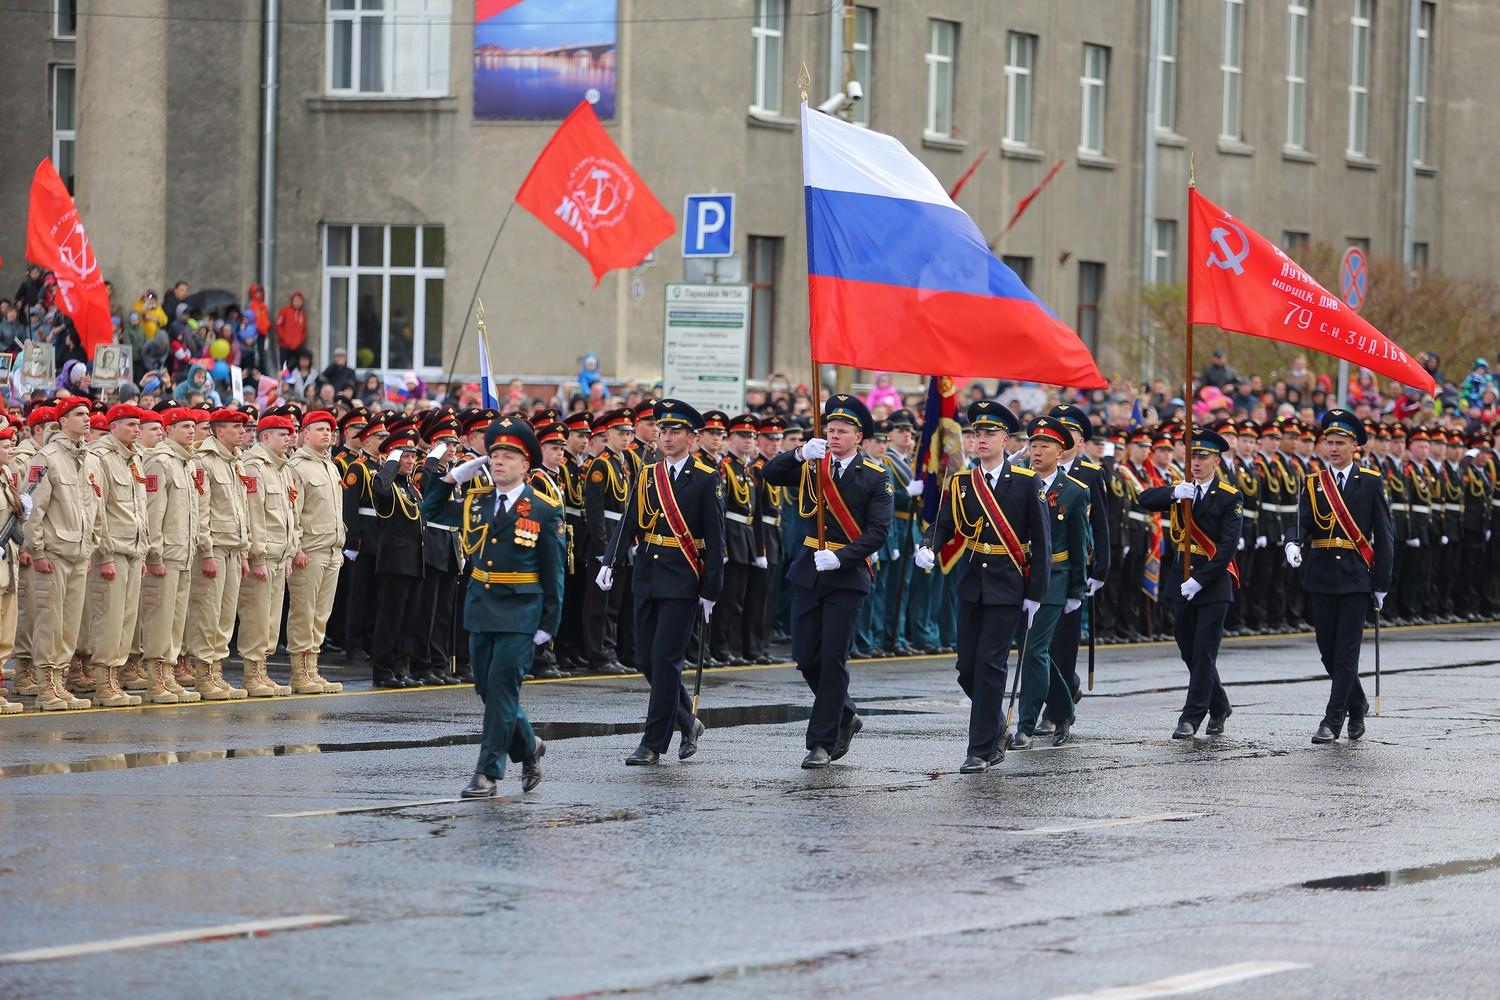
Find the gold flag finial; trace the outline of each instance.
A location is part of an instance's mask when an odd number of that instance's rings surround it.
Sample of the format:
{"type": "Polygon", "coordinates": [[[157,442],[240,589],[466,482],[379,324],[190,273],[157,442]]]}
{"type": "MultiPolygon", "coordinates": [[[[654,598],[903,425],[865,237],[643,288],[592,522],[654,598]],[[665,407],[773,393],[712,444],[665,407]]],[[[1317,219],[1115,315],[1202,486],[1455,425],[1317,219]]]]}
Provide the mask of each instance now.
{"type": "Polygon", "coordinates": [[[1190,151],[1189,166],[1189,188],[1196,188],[1195,161],[1195,154],[1190,151]]]}
{"type": "Polygon", "coordinates": [[[797,81],[801,102],[805,104],[808,101],[809,91],[811,84],[811,76],[805,61],[802,65],[797,81]]]}
{"type": "Polygon", "coordinates": [[[483,306],[482,299],[477,299],[476,318],[476,324],[481,331],[487,332],[485,322],[485,311],[483,306]]]}

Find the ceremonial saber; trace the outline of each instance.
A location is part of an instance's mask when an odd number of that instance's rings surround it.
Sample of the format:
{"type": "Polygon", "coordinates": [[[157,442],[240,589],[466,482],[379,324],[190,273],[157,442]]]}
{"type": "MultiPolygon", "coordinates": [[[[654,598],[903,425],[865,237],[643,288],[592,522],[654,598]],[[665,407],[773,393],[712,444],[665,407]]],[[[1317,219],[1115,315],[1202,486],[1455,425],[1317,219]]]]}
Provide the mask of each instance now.
{"type": "Polygon", "coordinates": [[[702,625],[700,633],[700,647],[697,659],[695,683],[692,701],[692,719],[697,719],[704,665],[707,635],[709,628],[709,622],[706,615],[702,615],[700,611],[702,625]]]}
{"type": "Polygon", "coordinates": [[[1095,678],[1095,656],[1097,621],[1095,611],[1095,597],[1091,592],[1088,596],[1089,631],[1088,652],[1088,690],[1093,691],[1095,678]]]}
{"type": "Polygon", "coordinates": [[[1374,714],[1378,717],[1381,713],[1381,697],[1380,690],[1381,668],[1380,643],[1380,617],[1381,609],[1378,603],[1375,608],[1375,709],[1374,714]]]}
{"type": "Polygon", "coordinates": [[[1030,628],[1029,620],[1027,626],[1023,634],[1007,712],[1004,732],[1010,732],[1020,684],[1022,669],[1030,628]]]}

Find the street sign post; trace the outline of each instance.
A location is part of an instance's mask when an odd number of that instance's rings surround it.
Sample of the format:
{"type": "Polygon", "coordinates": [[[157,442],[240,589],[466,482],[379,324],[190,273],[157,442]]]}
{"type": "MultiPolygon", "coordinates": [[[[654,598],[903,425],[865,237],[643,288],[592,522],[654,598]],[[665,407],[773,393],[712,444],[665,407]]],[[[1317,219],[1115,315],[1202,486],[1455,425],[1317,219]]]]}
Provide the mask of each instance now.
{"type": "Polygon", "coordinates": [[[662,395],[683,400],[700,410],[719,409],[732,414],[740,411],[744,405],[750,310],[750,287],[744,284],[693,284],[671,283],[665,287],[662,395]]]}
{"type": "Polygon", "coordinates": [[[683,257],[728,257],[734,250],[735,194],[690,194],[685,197],[683,220],[683,257]]]}
{"type": "MultiPolygon", "coordinates": [[[[1369,282],[1369,271],[1367,258],[1361,248],[1351,246],[1346,251],[1341,261],[1339,276],[1340,295],[1346,305],[1357,313],[1368,298],[1369,282]]],[[[1336,397],[1339,407],[1347,408],[1349,365],[1348,360],[1341,360],[1339,366],[1339,383],[1337,387],[1336,397]]]]}

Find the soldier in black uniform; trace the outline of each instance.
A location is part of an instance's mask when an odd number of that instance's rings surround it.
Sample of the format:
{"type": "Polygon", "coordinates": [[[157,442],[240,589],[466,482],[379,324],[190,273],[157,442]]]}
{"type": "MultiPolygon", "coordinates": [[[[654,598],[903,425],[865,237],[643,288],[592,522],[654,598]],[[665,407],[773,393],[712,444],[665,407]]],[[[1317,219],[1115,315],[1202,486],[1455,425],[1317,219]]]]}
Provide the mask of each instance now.
{"type": "Polygon", "coordinates": [[[786,424],[783,418],[773,415],[757,420],[757,453],[750,465],[757,491],[755,524],[757,549],[764,561],[751,571],[746,597],[747,658],[758,664],[779,662],[770,654],[769,644],[784,568],[780,521],[783,489],[764,481],[764,468],[779,451],[786,424]]]}
{"type": "MultiPolygon", "coordinates": [[[[1048,414],[1063,423],[1072,434],[1074,448],[1065,453],[1059,467],[1061,473],[1087,486],[1090,496],[1088,518],[1090,529],[1089,547],[1090,555],[1087,577],[1087,597],[1093,597],[1104,585],[1110,572],[1111,546],[1107,497],[1110,492],[1108,476],[1100,464],[1083,457],[1081,448],[1093,435],[1092,423],[1079,407],[1071,405],[1057,405],[1048,414]]],[[[1052,661],[1068,681],[1075,703],[1082,700],[1083,688],[1076,668],[1084,614],[1082,606],[1076,611],[1062,616],[1052,639],[1052,661]]],[[[1036,733],[1042,735],[1052,731],[1044,725],[1036,733]]]]}
{"type": "Polygon", "coordinates": [[[1460,576],[1463,508],[1462,499],[1462,475],[1459,465],[1463,449],[1461,438],[1455,443],[1453,433],[1439,429],[1432,435],[1433,459],[1438,488],[1433,493],[1433,515],[1435,525],[1439,526],[1436,568],[1432,580],[1436,595],[1437,616],[1440,621],[1450,623],[1459,621],[1457,610],[1462,583],[1460,576]]]}
{"type": "Polygon", "coordinates": [[[1485,592],[1488,585],[1487,542],[1490,531],[1490,500],[1494,485],[1486,468],[1483,448],[1488,446],[1488,435],[1481,431],[1468,437],[1467,442],[1471,454],[1466,452],[1460,461],[1461,509],[1461,536],[1459,571],[1462,586],[1458,589],[1461,595],[1460,607],[1455,613],[1470,622],[1481,621],[1487,604],[1485,592]]]}
{"type": "MultiPolygon", "coordinates": [[[[1258,557],[1257,541],[1260,498],[1259,479],[1253,463],[1254,431],[1242,436],[1241,426],[1226,420],[1215,429],[1228,445],[1228,450],[1220,457],[1220,475],[1230,485],[1237,488],[1242,509],[1241,536],[1237,542],[1235,559],[1241,584],[1249,580],[1258,557]]],[[[1235,588],[1224,622],[1226,635],[1250,635],[1251,610],[1248,589],[1242,585],[1235,588]]]]}
{"type": "Polygon", "coordinates": [[[351,658],[371,655],[374,624],[371,615],[377,600],[376,573],[380,536],[374,504],[373,485],[380,454],[380,446],[389,434],[382,414],[370,419],[360,435],[362,453],[350,463],[342,481],[344,485],[343,511],[346,529],[345,554],[352,562],[348,592],[345,648],[351,658]]]}
{"type": "Polygon", "coordinates": [[[868,558],[883,546],[889,532],[893,513],[893,488],[884,467],[859,456],[861,437],[874,431],[868,407],[852,395],[834,394],[824,406],[824,438],[811,438],[794,452],[783,452],[766,465],[765,480],[773,485],[799,488],[799,514],[808,530],[803,549],[792,560],[786,578],[791,591],[792,653],[800,671],[815,696],[807,731],[803,768],[822,768],[844,755],[862,723],[848,694],[849,676],[847,661],[850,645],[873,576],[868,558]],[[824,545],[817,538],[817,503],[826,505],[824,545]]]}
{"type": "MultiPolygon", "coordinates": [[[[583,547],[585,564],[596,574],[611,537],[622,519],[634,481],[632,470],[636,459],[626,457],[631,439],[632,415],[628,409],[618,409],[599,415],[594,428],[605,433],[605,448],[586,466],[584,507],[586,532],[583,547]]],[[[620,639],[619,626],[626,586],[615,587],[607,592],[593,584],[585,588],[585,619],[589,668],[596,672],[613,675],[632,673],[620,660],[618,643],[620,639]]]]}
{"type": "Polygon", "coordinates": [[[1430,578],[1437,537],[1433,507],[1434,501],[1429,462],[1430,445],[1429,436],[1425,428],[1415,427],[1408,433],[1406,454],[1402,469],[1409,506],[1402,572],[1398,578],[1407,619],[1412,624],[1432,624],[1432,613],[1430,578]]]}
{"type": "Polygon", "coordinates": [[[1327,467],[1305,477],[1296,526],[1284,549],[1289,566],[1303,566],[1303,582],[1323,664],[1332,682],[1324,719],[1312,739],[1315,744],[1335,742],[1347,716],[1350,740],[1363,737],[1368,704],[1359,677],[1359,658],[1363,627],[1372,602],[1378,612],[1390,587],[1393,552],[1392,525],[1383,479],[1378,473],[1354,465],[1354,445],[1364,445],[1367,435],[1359,420],[1347,410],[1330,409],[1321,418],[1327,467]]]}
{"type": "Polygon", "coordinates": [[[1006,460],[1008,437],[1020,429],[1020,421],[1007,406],[991,399],[970,403],[967,413],[980,465],[954,473],[945,487],[932,535],[914,556],[916,567],[930,571],[939,552],[957,535],[962,536],[964,551],[955,568],[958,601],[957,666],[960,686],[971,701],[967,755],[959,771],[978,774],[1003,761],[1008,734],[1004,730],[1007,660],[1024,611],[1028,619],[1037,611],[1048,590],[1051,565],[1050,530],[1034,472],[1006,460]],[[981,489],[994,501],[993,507],[980,495],[981,489]]]}
{"type": "Polygon", "coordinates": [[[736,666],[748,664],[747,649],[746,595],[751,573],[766,566],[756,529],[757,503],[757,484],[748,467],[755,451],[756,419],[750,414],[740,414],[730,420],[728,428],[728,448],[717,468],[723,482],[725,553],[728,561],[724,567],[722,592],[710,632],[710,650],[716,660],[736,666]]]}
{"type": "Polygon", "coordinates": [[[584,511],[585,501],[585,465],[589,460],[587,446],[592,430],[592,419],[585,411],[566,416],[562,422],[566,431],[562,466],[565,486],[564,509],[568,545],[569,567],[565,577],[562,628],[553,642],[560,669],[581,674],[589,669],[585,648],[582,607],[586,588],[592,584],[589,569],[584,563],[583,552],[586,530],[584,511]]]}
{"type": "Polygon", "coordinates": [[[1122,524],[1121,560],[1117,570],[1116,587],[1119,612],[1116,637],[1127,642],[1144,641],[1147,628],[1145,606],[1147,599],[1142,591],[1142,577],[1153,531],[1153,520],[1150,514],[1139,507],[1138,498],[1151,481],[1146,466],[1151,434],[1145,427],[1129,432],[1122,462],[1117,463],[1115,471],[1125,490],[1126,507],[1122,524]]]}
{"type": "Polygon", "coordinates": [[[1172,735],[1174,739],[1192,739],[1206,715],[1209,719],[1207,735],[1220,735],[1232,709],[1218,674],[1216,663],[1226,615],[1239,581],[1235,557],[1242,534],[1242,508],[1240,491],[1218,475],[1220,460],[1230,447],[1224,437],[1210,429],[1192,431],[1189,478],[1172,486],[1156,486],[1143,492],[1139,501],[1144,508],[1158,512],[1170,510],[1174,551],[1170,569],[1162,573],[1162,592],[1175,606],[1176,643],[1190,674],[1184,707],[1172,735]],[[1191,503],[1191,534],[1180,506],[1191,503]]]}
{"type": "Polygon", "coordinates": [[[421,510],[422,499],[411,480],[417,457],[415,431],[402,419],[381,445],[383,461],[372,482],[373,502],[378,522],[379,544],[375,559],[377,599],[373,657],[374,686],[384,688],[420,686],[425,682],[412,675],[411,668],[417,636],[426,637],[426,627],[418,628],[418,596],[426,572],[424,526],[421,510]]]}
{"type": "MultiPolygon", "coordinates": [[[[567,473],[564,458],[566,448],[567,428],[560,421],[545,420],[534,425],[534,433],[538,443],[541,462],[529,470],[527,481],[534,491],[551,499],[560,507],[565,507],[568,490],[567,473]]],[[[544,679],[554,679],[570,676],[561,666],[554,645],[559,639],[555,637],[552,642],[535,645],[533,653],[533,664],[528,676],[544,679]]],[[[570,535],[564,521],[564,575],[572,572],[573,555],[570,535]]]]}
{"type": "Polygon", "coordinates": [[[694,621],[701,615],[711,622],[724,577],[724,528],[722,486],[714,468],[692,455],[692,436],[701,427],[702,416],[681,400],[665,399],[654,403],[654,427],[657,432],[657,460],[645,467],[630,496],[624,517],[614,531],[595,583],[605,593],[614,589],[614,569],[626,566],[625,552],[634,547],[633,589],[637,661],[651,685],[645,732],[636,750],[626,760],[626,765],[654,765],[668,749],[674,730],[680,732],[679,759],[693,757],[704,727],[693,715],[693,706],[681,678],[694,621]]]}
{"type": "MultiPolygon", "coordinates": [[[[454,685],[466,682],[456,674],[454,648],[458,590],[457,584],[462,562],[458,526],[430,520],[424,523],[424,551],[425,571],[420,592],[416,621],[419,634],[413,651],[411,672],[420,683],[454,685]]],[[[453,413],[430,409],[423,435],[435,451],[441,446],[441,456],[435,461],[428,457],[413,474],[411,480],[418,496],[425,496],[427,477],[442,475],[452,460],[458,443],[459,425],[453,413]]]]}

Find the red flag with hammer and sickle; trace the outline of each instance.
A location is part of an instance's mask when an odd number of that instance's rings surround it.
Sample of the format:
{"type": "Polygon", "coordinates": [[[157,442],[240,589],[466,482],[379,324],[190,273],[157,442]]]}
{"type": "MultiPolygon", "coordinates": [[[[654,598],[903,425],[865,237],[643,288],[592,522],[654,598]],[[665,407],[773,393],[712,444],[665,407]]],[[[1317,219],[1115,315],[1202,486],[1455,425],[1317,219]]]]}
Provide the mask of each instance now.
{"type": "Polygon", "coordinates": [[[29,261],[53,272],[56,279],[58,307],[73,321],[87,355],[92,357],[95,347],[112,341],[112,326],[104,280],[75,204],[50,159],[44,157],[35,172],[30,192],[27,231],[26,255],[29,261]]]}

